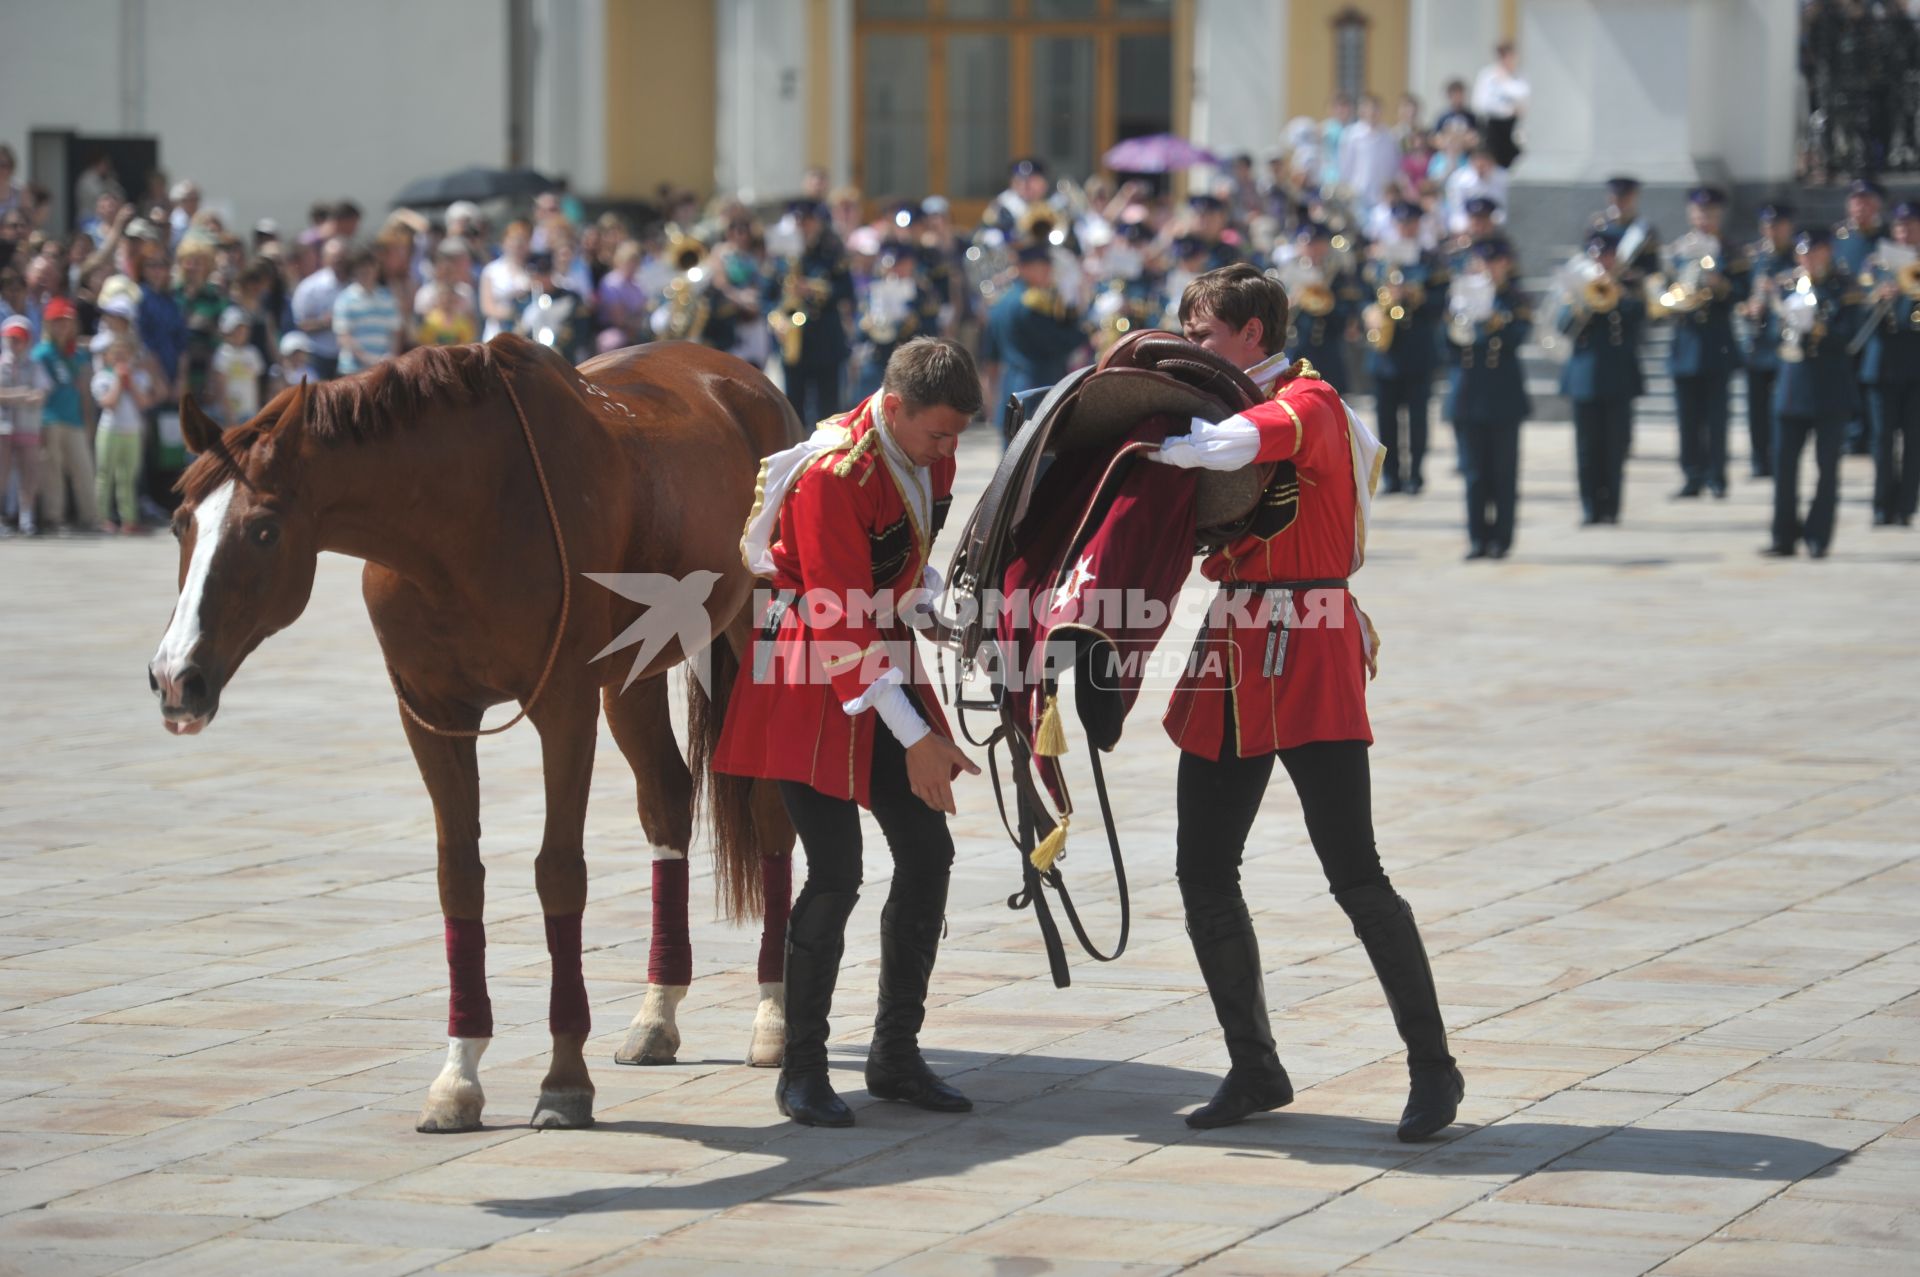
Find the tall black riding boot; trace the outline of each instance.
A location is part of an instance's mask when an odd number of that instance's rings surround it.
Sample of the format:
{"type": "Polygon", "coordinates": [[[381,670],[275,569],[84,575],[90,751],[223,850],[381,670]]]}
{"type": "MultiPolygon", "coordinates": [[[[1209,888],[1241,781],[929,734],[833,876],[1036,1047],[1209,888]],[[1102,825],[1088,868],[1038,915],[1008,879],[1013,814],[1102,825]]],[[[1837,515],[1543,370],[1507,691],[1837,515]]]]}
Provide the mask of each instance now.
{"type": "Polygon", "coordinates": [[[826,1041],[829,1033],[828,1017],[844,947],[844,927],[858,897],[857,892],[802,892],[789,917],[785,974],[786,1046],[775,1092],[778,1112],[803,1125],[842,1127],[854,1125],[853,1113],[833,1090],[828,1077],[826,1041]]]}
{"type": "Polygon", "coordinates": [[[875,1026],[865,1074],[868,1091],[876,1098],[903,1102],[936,1112],[964,1112],[972,1110],[972,1102],[933,1073],[921,1054],[916,1037],[924,1021],[926,996],[944,922],[946,886],[943,881],[935,893],[904,901],[896,890],[884,905],[880,926],[881,961],[875,1026]]]}
{"type": "Polygon", "coordinates": [[[1335,893],[1336,899],[1352,922],[1376,972],[1408,1056],[1411,1091],[1398,1128],[1398,1139],[1409,1142],[1425,1139],[1453,1123],[1464,1092],[1464,1080],[1449,1050],[1431,967],[1410,906],[1391,887],[1370,885],[1335,893]]]}
{"type": "Polygon", "coordinates": [[[1278,1059],[1264,993],[1263,974],[1256,935],[1242,896],[1182,884],[1181,888],[1189,936],[1228,1048],[1231,1068],[1210,1102],[1185,1118],[1191,1128],[1213,1128],[1233,1124],[1256,1112],[1269,1111],[1291,1103],[1294,1089],[1278,1059]]]}

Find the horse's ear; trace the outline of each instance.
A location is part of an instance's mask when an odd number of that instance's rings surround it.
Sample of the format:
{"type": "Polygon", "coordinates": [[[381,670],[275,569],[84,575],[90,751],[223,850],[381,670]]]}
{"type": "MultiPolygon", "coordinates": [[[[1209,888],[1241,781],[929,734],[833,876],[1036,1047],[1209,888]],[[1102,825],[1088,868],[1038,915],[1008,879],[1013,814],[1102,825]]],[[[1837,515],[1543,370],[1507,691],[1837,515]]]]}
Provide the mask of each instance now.
{"type": "Polygon", "coordinates": [[[183,440],[188,448],[195,454],[205,453],[211,449],[220,437],[220,428],[201,409],[190,392],[183,392],[180,404],[180,416],[183,440]]]}

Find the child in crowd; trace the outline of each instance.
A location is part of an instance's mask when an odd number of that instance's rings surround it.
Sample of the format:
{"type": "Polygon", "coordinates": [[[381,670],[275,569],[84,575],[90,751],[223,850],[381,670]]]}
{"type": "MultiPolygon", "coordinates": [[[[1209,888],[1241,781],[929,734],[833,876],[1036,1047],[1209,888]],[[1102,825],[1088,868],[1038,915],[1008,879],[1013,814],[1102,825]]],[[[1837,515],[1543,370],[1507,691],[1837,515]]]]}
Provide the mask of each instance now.
{"type": "Polygon", "coordinates": [[[128,335],[102,331],[91,345],[102,362],[92,381],[92,393],[101,410],[96,439],[97,469],[96,499],[102,519],[101,531],[132,534],[141,531],[137,498],[142,459],[144,414],[157,400],[155,380],[145,366],[135,340],[128,335]],[[118,513],[117,522],[108,515],[118,513]]]}
{"type": "Polygon", "coordinates": [[[235,426],[250,420],[259,410],[261,377],[265,370],[263,358],[250,341],[250,321],[247,313],[238,307],[229,307],[220,319],[222,342],[213,357],[209,382],[209,392],[224,425],[235,426]]]}
{"type": "Polygon", "coordinates": [[[306,383],[318,383],[321,379],[311,360],[312,342],[308,335],[295,329],[282,336],[279,345],[280,360],[273,370],[272,391],[276,394],[283,389],[306,383]]]}
{"type": "Polygon", "coordinates": [[[32,328],[25,316],[13,315],[0,324],[0,490],[12,479],[17,480],[18,532],[28,537],[36,533],[35,510],[41,441],[41,407],[53,385],[47,370],[32,358],[32,328]]]}
{"type": "Polygon", "coordinates": [[[71,300],[57,297],[47,303],[42,315],[42,340],[33,348],[32,358],[46,373],[50,388],[42,409],[43,470],[39,486],[46,500],[46,524],[61,532],[68,516],[68,492],[71,487],[80,529],[92,531],[98,518],[95,502],[96,476],[86,432],[90,413],[86,399],[89,371],[89,356],[79,349],[77,312],[71,300]]]}

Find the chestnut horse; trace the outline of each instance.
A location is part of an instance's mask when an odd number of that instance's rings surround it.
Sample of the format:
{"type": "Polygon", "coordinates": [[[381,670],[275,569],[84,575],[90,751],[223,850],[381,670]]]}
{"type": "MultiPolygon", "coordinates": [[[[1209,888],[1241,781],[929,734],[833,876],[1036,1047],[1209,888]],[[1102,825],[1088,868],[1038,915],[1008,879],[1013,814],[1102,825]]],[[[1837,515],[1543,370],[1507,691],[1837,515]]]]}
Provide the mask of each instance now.
{"type": "Polygon", "coordinates": [[[181,481],[179,601],[148,673],[168,731],[192,735],[213,720],[225,685],[253,649],[304,611],[321,550],[364,559],[363,594],[398,697],[403,726],[434,807],[450,982],[449,1059],[430,1089],[417,1129],[430,1132],[477,1129],[483,1104],[477,1064],[494,1030],[485,974],[476,737],[486,708],[516,700],[541,737],[547,818],[534,870],[552,965],[549,1023],[554,1049],[532,1121],[535,1126],[590,1126],[593,1088],[582,1054],[589,1027],[579,926],[588,889],[582,836],[601,709],[636,778],[640,823],[655,852],[650,987],[620,1060],[669,1062],[679,1042],[672,1011],[688,980],[686,860],[701,785],[711,792],[717,876],[735,917],[763,903],[762,992],[750,1062],[777,1064],[784,1026],[779,984],[793,834],[772,787],[708,775],[728,684],[746,639],[752,582],[738,550],[761,458],[796,441],[800,424],[784,396],[748,363],[697,345],[661,345],[611,352],[575,369],[550,349],[505,335],[486,345],[418,349],[357,377],[281,392],[253,420],[222,432],[189,400],[183,404],[183,433],[199,456],[181,481]],[[573,577],[581,569],[650,575],[649,580],[712,585],[688,620],[677,616],[628,690],[630,658],[609,655],[652,609],[573,577]],[[723,633],[713,652],[711,696],[690,677],[689,751],[683,759],[670,722],[666,672],[723,633]]]}

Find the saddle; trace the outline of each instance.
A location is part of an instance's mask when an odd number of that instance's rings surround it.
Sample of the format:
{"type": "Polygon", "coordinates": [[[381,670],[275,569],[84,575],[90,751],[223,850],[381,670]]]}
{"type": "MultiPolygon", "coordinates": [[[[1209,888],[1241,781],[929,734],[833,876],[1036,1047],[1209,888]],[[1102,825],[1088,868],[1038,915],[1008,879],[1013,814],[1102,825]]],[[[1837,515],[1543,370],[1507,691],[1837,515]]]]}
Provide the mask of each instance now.
{"type": "Polygon", "coordinates": [[[1081,621],[1075,607],[1091,561],[1105,553],[1102,586],[1176,596],[1193,555],[1226,543],[1253,517],[1272,467],[1252,465],[1232,471],[1179,471],[1143,460],[1164,436],[1186,432],[1192,419],[1221,420],[1261,402],[1263,393],[1241,370],[1174,333],[1142,329],[1117,342],[1095,366],[1079,369],[1051,388],[1012,397],[1012,440],[964,531],[947,575],[948,593],[935,636],[957,649],[959,661],[949,697],[965,739],[988,750],[988,769],[1004,825],[1021,857],[1022,889],[1008,899],[1010,909],[1034,908],[1057,987],[1070,983],[1064,952],[1045,894],[1051,887],[1083,949],[1098,961],[1111,961],[1124,952],[1131,921],[1124,866],[1098,754],[1115,747],[1140,680],[1117,673],[1119,646],[1150,649],[1163,627],[1115,638],[1114,626],[1081,621]],[[1075,671],[1075,704],[1087,740],[1120,900],[1120,935],[1109,953],[1095,946],[1079,918],[1057,861],[1072,807],[1056,757],[1065,749],[1056,700],[1056,672],[1069,664],[1075,671]],[[1005,743],[1019,820],[1009,819],[994,752],[1005,743]],[[991,711],[999,720],[985,740],[976,739],[966,722],[968,710],[991,711]],[[990,698],[968,700],[963,687],[983,667],[989,673],[990,698]],[[1000,610],[1003,597],[1045,600],[1033,609],[1000,610]],[[1032,663],[1043,671],[1034,678],[1017,677],[1032,663]]]}

